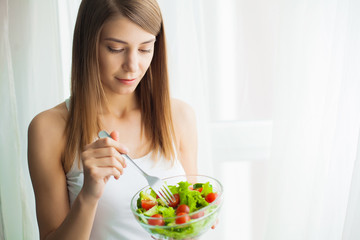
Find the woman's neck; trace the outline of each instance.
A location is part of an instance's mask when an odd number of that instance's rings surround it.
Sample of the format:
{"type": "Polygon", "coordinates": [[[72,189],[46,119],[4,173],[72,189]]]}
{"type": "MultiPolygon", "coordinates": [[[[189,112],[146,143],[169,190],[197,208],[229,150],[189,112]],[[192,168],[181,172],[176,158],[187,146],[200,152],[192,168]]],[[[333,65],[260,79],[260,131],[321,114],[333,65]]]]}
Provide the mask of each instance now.
{"type": "Polygon", "coordinates": [[[107,101],[103,106],[107,106],[107,108],[105,107],[103,111],[103,115],[106,116],[112,115],[114,117],[119,118],[123,118],[125,117],[131,112],[138,109],[139,107],[138,101],[136,96],[135,93],[124,95],[114,94],[110,94],[106,93],[106,97],[107,101]]]}

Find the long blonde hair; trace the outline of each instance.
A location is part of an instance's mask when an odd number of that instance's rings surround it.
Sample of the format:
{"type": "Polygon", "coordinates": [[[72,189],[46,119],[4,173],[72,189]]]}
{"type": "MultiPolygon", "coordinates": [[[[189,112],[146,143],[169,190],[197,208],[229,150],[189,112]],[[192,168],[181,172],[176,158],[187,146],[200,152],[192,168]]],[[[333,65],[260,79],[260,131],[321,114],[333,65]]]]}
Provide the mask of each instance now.
{"type": "Polygon", "coordinates": [[[94,140],[101,126],[98,114],[105,96],[101,83],[98,56],[98,51],[100,35],[103,25],[112,16],[121,14],[147,31],[156,36],[153,59],[148,70],[139,84],[135,92],[140,105],[142,120],[142,130],[145,130],[145,135],[150,139],[152,152],[162,154],[166,159],[173,160],[175,156],[175,135],[171,113],[168,73],[167,68],[166,45],[162,15],[156,0],[83,0],[79,9],[74,32],[72,61],[70,109],[65,132],[67,140],[63,158],[63,165],[65,172],[69,171],[77,154],[86,145],[94,140]]]}

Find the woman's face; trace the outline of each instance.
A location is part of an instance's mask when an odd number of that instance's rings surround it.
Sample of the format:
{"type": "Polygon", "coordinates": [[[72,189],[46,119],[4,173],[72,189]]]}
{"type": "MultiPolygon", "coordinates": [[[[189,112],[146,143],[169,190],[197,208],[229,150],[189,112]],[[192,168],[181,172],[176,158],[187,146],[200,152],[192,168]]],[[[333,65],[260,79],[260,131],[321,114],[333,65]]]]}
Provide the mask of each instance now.
{"type": "Polygon", "coordinates": [[[155,36],[152,34],[146,31],[125,17],[117,17],[106,22],[103,27],[100,38],[99,49],[99,53],[100,75],[105,91],[109,91],[118,94],[126,94],[133,93],[139,83],[145,74],[151,62],[153,55],[155,36]]]}

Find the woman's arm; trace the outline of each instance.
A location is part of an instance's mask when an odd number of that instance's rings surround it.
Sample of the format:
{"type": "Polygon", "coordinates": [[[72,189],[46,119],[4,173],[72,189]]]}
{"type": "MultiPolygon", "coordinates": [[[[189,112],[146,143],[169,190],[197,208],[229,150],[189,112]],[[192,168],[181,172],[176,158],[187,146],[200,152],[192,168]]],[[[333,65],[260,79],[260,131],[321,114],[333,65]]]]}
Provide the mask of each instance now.
{"type": "Polygon", "coordinates": [[[65,147],[65,140],[64,132],[66,121],[64,117],[64,111],[59,107],[43,112],[34,118],[29,126],[28,135],[28,155],[29,169],[35,195],[36,203],[36,209],[40,235],[40,239],[89,239],[96,210],[98,201],[109,176],[119,177],[123,170],[122,167],[123,161],[118,151],[125,152],[120,144],[110,140],[100,140],[86,146],[82,156],[84,168],[84,185],[70,210],[65,171],[64,173],[61,161],[62,153],[65,147]]]}
{"type": "Polygon", "coordinates": [[[187,104],[181,101],[176,99],[172,99],[172,108],[174,125],[178,143],[179,151],[179,159],[183,166],[185,171],[187,175],[197,174],[198,169],[197,166],[197,148],[198,150],[196,118],[195,113],[191,107],[187,104]]]}
{"type": "Polygon", "coordinates": [[[96,207],[96,202],[86,204],[80,193],[78,198],[75,202],[71,212],[70,211],[69,201],[67,189],[66,178],[61,161],[61,157],[65,144],[65,139],[63,135],[65,127],[65,121],[58,109],[51,109],[36,116],[29,125],[28,134],[28,157],[29,169],[34,190],[36,202],[36,209],[40,235],[40,239],[87,239],[89,238],[96,207]]]}

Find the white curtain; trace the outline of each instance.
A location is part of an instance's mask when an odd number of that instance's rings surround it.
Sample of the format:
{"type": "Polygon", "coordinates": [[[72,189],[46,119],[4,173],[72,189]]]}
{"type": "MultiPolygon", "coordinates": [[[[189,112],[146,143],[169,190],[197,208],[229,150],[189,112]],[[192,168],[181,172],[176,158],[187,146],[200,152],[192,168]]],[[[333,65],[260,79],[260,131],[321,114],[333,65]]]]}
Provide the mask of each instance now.
{"type": "Polygon", "coordinates": [[[360,169],[360,134],[359,134],[357,150],[357,156],[355,161],[354,168],[352,174],[352,179],[350,188],[349,197],[346,214],[342,236],[342,239],[360,239],[360,232],[358,226],[360,222],[360,209],[359,205],[360,199],[360,173],[359,175],[360,169]]]}
{"type": "MultiPolygon", "coordinates": [[[[15,74],[21,75],[20,69],[16,70],[13,61],[17,56],[11,51],[10,28],[9,6],[7,1],[1,1],[1,20],[0,59],[1,73],[0,77],[1,105],[1,143],[0,147],[1,159],[0,164],[1,168],[0,179],[0,211],[1,217],[0,235],[1,239],[22,239],[26,236],[35,238],[36,226],[31,218],[32,201],[29,181],[25,181],[28,177],[25,161],[22,137],[26,137],[26,134],[21,134],[20,120],[23,115],[19,114],[16,96],[16,89],[15,74]]],[[[24,79],[21,84],[23,90],[28,84],[28,79],[24,79]]],[[[18,47],[19,51],[24,50],[19,44],[18,47]]],[[[24,58],[26,53],[22,52],[24,58]]]]}
{"type": "Polygon", "coordinates": [[[355,203],[359,193],[359,173],[355,155],[360,153],[358,146],[360,123],[360,2],[355,0],[342,1],[332,0],[313,0],[309,1],[279,1],[279,23],[274,90],[273,135],[271,157],[269,164],[268,217],[265,239],[359,239],[359,202],[355,203]]]}
{"type": "MultiPolygon", "coordinates": [[[[188,102],[197,112],[199,133],[199,172],[217,177],[225,182],[226,197],[220,223],[215,231],[209,231],[203,239],[267,239],[272,240],[305,239],[340,239],[347,240],[360,239],[360,140],[360,2],[356,0],[270,0],[220,0],[159,0],[165,22],[168,43],[170,75],[173,96],[188,102]],[[234,184],[240,191],[234,191],[230,184],[234,184]],[[240,208],[239,215],[230,214],[240,208]],[[261,165],[261,172],[255,169],[261,165]]],[[[42,1],[0,0],[0,7],[0,122],[0,239],[38,239],[34,200],[26,162],[27,130],[29,122],[36,114],[61,102],[69,95],[69,85],[72,32],[79,1],[42,1]]]]}
{"type": "MultiPolygon", "coordinates": [[[[200,2],[180,1],[171,1],[172,6],[177,10],[170,15],[181,26],[173,25],[169,34],[177,33],[174,45],[186,57],[178,59],[177,74],[183,74],[176,83],[191,91],[189,101],[206,105],[208,112],[206,120],[211,123],[209,127],[211,143],[227,142],[236,149],[228,149],[218,155],[219,145],[211,145],[209,149],[213,159],[213,174],[223,179],[232,174],[232,181],[239,185],[249,178],[249,192],[238,190],[253,196],[248,221],[242,221],[236,216],[224,215],[220,222],[231,225],[232,229],[220,226],[216,232],[207,234],[206,239],[218,238],[233,239],[235,235],[240,239],[300,239],[359,239],[360,232],[357,227],[360,223],[360,207],[358,203],[360,192],[359,150],[360,115],[360,2],[355,0],[339,1],[335,0],[325,1],[318,0],[292,1],[274,0],[240,1],[229,0],[200,2]],[[256,124],[259,119],[272,121],[272,135],[270,157],[261,163],[265,166],[261,175],[253,172],[254,166],[259,163],[258,159],[245,161],[239,149],[250,152],[252,147],[245,142],[233,143],[242,137],[232,135],[244,121],[256,124]],[[213,156],[235,159],[235,152],[239,162],[249,162],[250,166],[233,164],[233,170],[219,175],[218,161],[228,162],[213,156]],[[253,93],[267,95],[271,91],[269,109],[265,98],[260,103],[250,98],[253,93]],[[256,195],[257,178],[261,178],[265,186],[265,193],[256,195]],[[220,129],[228,129],[227,135],[221,135],[217,130],[217,122],[226,127],[220,129]],[[206,67],[194,63],[194,59],[200,59],[194,52],[203,57],[206,67]],[[193,34],[193,28],[209,30],[193,34]],[[255,209],[264,206],[265,212],[257,213],[255,209]],[[264,220],[255,222],[255,213],[264,220]],[[199,95],[206,98],[204,102],[198,102],[199,95]],[[201,46],[198,51],[194,51],[194,45],[201,46]],[[238,174],[249,175],[245,180],[238,174]],[[203,82],[203,86],[197,87],[198,82],[203,82]],[[203,21],[194,21],[200,16],[203,21]],[[205,96],[201,95],[205,87],[205,96]],[[212,11],[213,15],[205,11],[212,11]]],[[[242,200],[232,201],[232,188],[227,192],[224,210],[238,208],[235,204],[242,200]]],[[[251,143],[257,131],[246,136],[251,143]]],[[[244,124],[251,130],[253,124],[244,124]]],[[[200,160],[200,168],[205,164],[200,160]]]]}
{"type": "Polygon", "coordinates": [[[209,151],[210,140],[209,125],[209,108],[208,101],[207,66],[204,42],[205,32],[202,11],[202,7],[201,1],[184,0],[178,1],[158,0],[163,15],[167,41],[169,65],[171,93],[172,97],[180,99],[191,105],[195,111],[197,116],[198,138],[199,147],[198,160],[199,174],[211,174],[213,169],[211,155],[209,151]]]}
{"type": "Polygon", "coordinates": [[[56,105],[64,99],[64,89],[68,87],[68,82],[64,83],[61,59],[58,8],[58,1],[42,1],[1,0],[0,13],[1,32],[0,39],[0,92],[1,96],[0,109],[1,120],[0,159],[0,239],[38,239],[38,232],[35,213],[34,197],[27,165],[27,128],[32,118],[38,113],[56,105]]]}

